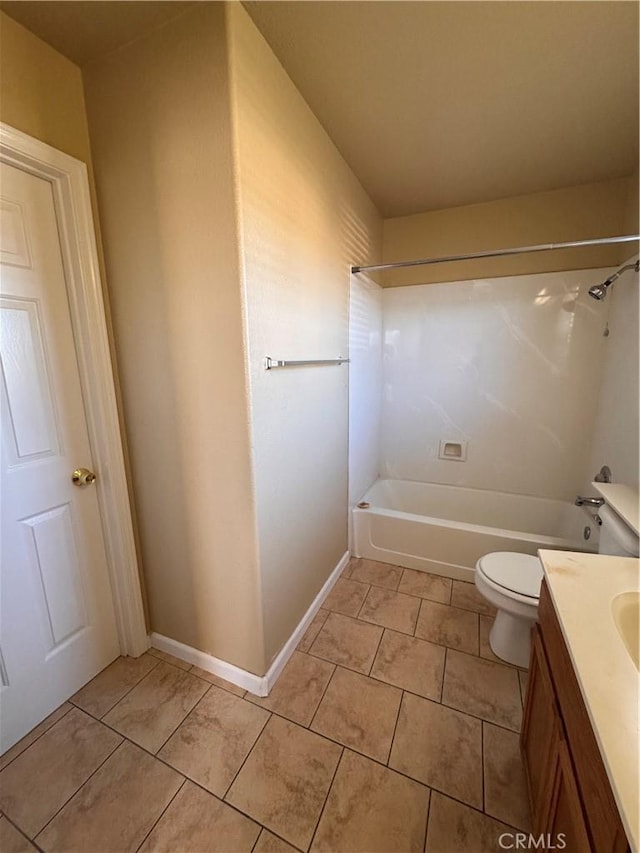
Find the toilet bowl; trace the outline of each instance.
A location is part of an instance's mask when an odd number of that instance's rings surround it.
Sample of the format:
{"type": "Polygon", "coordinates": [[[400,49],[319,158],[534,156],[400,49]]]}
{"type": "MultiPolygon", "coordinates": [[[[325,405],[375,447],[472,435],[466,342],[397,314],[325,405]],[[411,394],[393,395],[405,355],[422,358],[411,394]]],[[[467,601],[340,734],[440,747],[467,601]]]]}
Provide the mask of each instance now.
{"type": "Polygon", "coordinates": [[[536,621],[541,584],[543,576],[542,566],[538,558],[530,555],[510,552],[493,552],[479,559],[476,565],[475,576],[476,587],[483,597],[493,605],[498,611],[490,631],[489,642],[491,649],[499,658],[520,667],[529,667],[531,625],[536,621]]]}
{"type": "MultiPolygon", "coordinates": [[[[492,552],[480,558],[475,567],[475,584],[481,595],[498,609],[489,636],[489,644],[495,655],[505,661],[526,669],[529,664],[531,627],[536,620],[543,573],[542,565],[536,556],[512,552],[492,552]]],[[[611,507],[605,504],[599,508],[598,515],[601,527],[598,552],[602,554],[637,557],[640,549],[639,537],[611,507]]]]}

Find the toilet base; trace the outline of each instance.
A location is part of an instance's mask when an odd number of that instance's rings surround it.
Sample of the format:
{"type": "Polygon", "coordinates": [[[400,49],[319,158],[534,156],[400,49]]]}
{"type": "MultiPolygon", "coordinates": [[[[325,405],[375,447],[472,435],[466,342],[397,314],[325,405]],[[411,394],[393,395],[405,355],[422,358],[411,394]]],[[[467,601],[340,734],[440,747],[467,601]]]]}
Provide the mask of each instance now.
{"type": "Polygon", "coordinates": [[[503,610],[498,610],[489,635],[489,644],[494,654],[501,659],[513,665],[528,669],[529,665],[531,642],[531,630],[535,620],[528,620],[520,616],[515,617],[503,610]]]}

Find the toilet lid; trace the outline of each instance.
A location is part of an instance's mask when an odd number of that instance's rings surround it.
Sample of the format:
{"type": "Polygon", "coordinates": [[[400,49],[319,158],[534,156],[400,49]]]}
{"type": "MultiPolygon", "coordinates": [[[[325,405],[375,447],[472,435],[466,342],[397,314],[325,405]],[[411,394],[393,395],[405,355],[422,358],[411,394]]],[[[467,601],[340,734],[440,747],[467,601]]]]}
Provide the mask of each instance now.
{"type": "Polygon", "coordinates": [[[510,552],[493,552],[479,559],[479,566],[482,572],[487,578],[503,588],[528,597],[539,598],[543,572],[540,560],[536,556],[510,552]]]}

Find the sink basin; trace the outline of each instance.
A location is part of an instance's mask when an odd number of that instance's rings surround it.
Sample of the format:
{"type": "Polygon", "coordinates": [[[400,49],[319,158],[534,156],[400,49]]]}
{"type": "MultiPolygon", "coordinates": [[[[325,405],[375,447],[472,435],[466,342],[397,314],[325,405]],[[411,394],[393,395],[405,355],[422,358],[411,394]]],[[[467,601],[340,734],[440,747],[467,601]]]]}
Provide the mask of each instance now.
{"type": "Polygon", "coordinates": [[[634,591],[628,591],[617,596],[613,599],[611,607],[614,620],[619,634],[626,648],[636,667],[640,670],[640,622],[639,618],[640,608],[640,592],[634,591]]]}

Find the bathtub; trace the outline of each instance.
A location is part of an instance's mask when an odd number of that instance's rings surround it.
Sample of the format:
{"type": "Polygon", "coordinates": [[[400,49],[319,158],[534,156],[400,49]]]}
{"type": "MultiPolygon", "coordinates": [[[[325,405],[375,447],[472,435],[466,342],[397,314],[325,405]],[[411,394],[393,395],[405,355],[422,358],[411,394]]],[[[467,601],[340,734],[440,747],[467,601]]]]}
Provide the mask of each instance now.
{"type": "Polygon", "coordinates": [[[353,509],[353,543],[355,555],[361,557],[463,580],[473,580],[475,564],[480,557],[492,551],[514,551],[535,555],[539,549],[597,551],[597,527],[590,512],[569,502],[500,492],[418,482],[382,479],[375,482],[362,499],[370,507],[353,509]],[[586,526],[590,528],[592,536],[587,542],[582,534],[586,526]]]}

